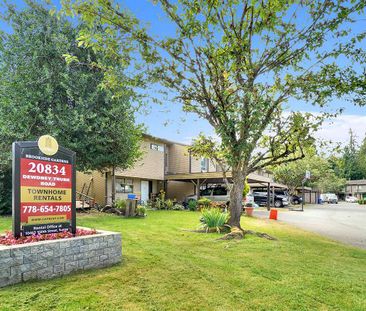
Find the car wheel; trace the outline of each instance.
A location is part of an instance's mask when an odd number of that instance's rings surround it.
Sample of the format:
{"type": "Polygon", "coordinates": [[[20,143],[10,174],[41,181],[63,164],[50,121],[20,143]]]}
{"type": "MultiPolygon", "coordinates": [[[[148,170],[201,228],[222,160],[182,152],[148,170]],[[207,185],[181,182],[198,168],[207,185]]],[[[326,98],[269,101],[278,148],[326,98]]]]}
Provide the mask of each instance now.
{"type": "Polygon", "coordinates": [[[299,204],[299,201],[298,200],[294,200],[293,203],[294,204],[299,204]]]}
{"type": "Polygon", "coordinates": [[[275,207],[278,208],[282,206],[282,202],[280,200],[276,200],[274,204],[275,207]]]}

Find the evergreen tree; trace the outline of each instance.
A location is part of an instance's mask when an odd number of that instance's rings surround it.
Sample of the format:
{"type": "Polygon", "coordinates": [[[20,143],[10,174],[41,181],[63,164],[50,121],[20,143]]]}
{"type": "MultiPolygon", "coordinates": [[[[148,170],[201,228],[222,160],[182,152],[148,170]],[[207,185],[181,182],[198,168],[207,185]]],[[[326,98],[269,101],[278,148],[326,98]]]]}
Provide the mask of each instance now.
{"type": "Polygon", "coordinates": [[[357,158],[357,164],[360,174],[362,177],[362,179],[366,179],[366,137],[365,137],[358,151],[357,158]]]}
{"type": "Polygon", "coordinates": [[[344,149],[342,157],[343,167],[343,177],[347,179],[348,180],[353,180],[362,179],[363,177],[362,173],[358,164],[358,153],[357,148],[358,148],[353,131],[350,128],[349,132],[350,138],[349,137],[349,142],[348,144],[344,149]]]}
{"type": "MultiPolygon", "coordinates": [[[[65,19],[50,15],[47,8],[28,0],[28,7],[20,11],[9,5],[4,18],[12,28],[11,33],[3,34],[0,44],[0,193],[4,208],[9,205],[9,177],[11,161],[11,145],[13,141],[35,140],[43,134],[53,135],[60,144],[75,151],[77,155],[77,169],[82,170],[97,169],[102,170],[106,168],[117,166],[123,169],[132,165],[139,154],[140,129],[134,125],[134,111],[132,107],[133,93],[121,84],[118,95],[100,87],[104,74],[96,63],[113,63],[102,51],[95,51],[91,48],[78,46],[76,39],[79,29],[65,19]],[[69,53],[75,55],[82,61],[77,64],[67,64],[64,55],[69,53]]],[[[123,75],[123,68],[115,64],[115,68],[123,75]]]]}

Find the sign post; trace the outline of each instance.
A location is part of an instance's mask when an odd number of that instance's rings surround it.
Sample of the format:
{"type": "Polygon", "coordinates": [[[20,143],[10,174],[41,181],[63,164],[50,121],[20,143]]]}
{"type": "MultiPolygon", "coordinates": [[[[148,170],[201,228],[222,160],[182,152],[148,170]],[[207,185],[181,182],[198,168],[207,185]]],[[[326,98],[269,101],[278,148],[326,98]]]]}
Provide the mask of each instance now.
{"type": "Polygon", "coordinates": [[[57,141],[52,137],[48,135],[44,135],[37,141],[13,142],[13,203],[12,207],[13,217],[13,233],[15,237],[26,236],[37,234],[46,234],[70,231],[74,234],[76,233],[76,179],[75,160],[76,156],[74,152],[58,145],[57,141]]]}
{"type": "Polygon", "coordinates": [[[304,205],[305,197],[304,188],[304,184],[306,181],[306,180],[310,179],[311,175],[310,171],[306,170],[304,179],[302,181],[302,202],[301,207],[302,205],[302,211],[304,211],[304,205]]]}

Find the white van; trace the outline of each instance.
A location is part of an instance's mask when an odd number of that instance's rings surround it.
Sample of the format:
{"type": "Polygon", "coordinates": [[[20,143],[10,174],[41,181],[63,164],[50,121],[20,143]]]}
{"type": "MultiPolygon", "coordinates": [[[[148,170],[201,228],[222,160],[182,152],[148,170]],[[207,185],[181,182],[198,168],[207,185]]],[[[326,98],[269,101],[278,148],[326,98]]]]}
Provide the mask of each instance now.
{"type": "Polygon", "coordinates": [[[338,198],[336,194],[332,193],[324,193],[326,194],[321,194],[320,199],[325,203],[338,204],[338,198]]]}

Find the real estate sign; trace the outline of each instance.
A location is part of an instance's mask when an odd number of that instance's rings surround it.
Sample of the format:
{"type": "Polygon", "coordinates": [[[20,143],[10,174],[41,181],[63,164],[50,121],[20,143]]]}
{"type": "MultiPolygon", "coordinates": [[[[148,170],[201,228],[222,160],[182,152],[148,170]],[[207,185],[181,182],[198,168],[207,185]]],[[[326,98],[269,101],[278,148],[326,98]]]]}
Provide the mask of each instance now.
{"type": "Polygon", "coordinates": [[[34,234],[42,234],[57,233],[70,230],[74,234],[76,230],[75,205],[76,196],[75,183],[75,152],[69,150],[58,145],[57,141],[52,137],[48,135],[44,135],[37,141],[13,142],[13,232],[17,238],[21,235],[28,236],[34,234]]]}

